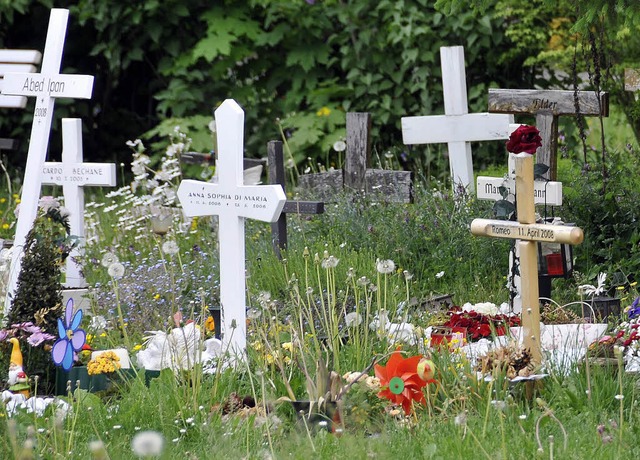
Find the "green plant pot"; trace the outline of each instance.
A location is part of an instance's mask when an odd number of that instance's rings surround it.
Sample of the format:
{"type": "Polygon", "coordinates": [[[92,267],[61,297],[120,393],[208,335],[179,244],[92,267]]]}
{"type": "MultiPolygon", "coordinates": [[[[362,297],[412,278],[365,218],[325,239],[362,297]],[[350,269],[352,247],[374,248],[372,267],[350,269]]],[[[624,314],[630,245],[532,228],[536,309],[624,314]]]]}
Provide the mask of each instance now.
{"type": "Polygon", "coordinates": [[[86,366],[73,367],[67,372],[58,367],[56,373],[56,395],[66,395],[68,391],[67,385],[70,380],[70,389],[72,392],[77,388],[83,389],[92,392],[104,391],[110,389],[115,382],[121,382],[136,378],[137,372],[144,372],[145,385],[148,387],[151,381],[160,375],[160,371],[140,370],[132,369],[121,369],[110,375],[103,374],[97,375],[89,375],[86,366]]]}
{"type": "Polygon", "coordinates": [[[69,390],[72,392],[77,388],[83,389],[92,392],[103,391],[107,389],[110,384],[106,375],[89,375],[86,366],[77,366],[72,368],[68,371],[58,368],[56,372],[56,395],[66,395],[69,390]]]}

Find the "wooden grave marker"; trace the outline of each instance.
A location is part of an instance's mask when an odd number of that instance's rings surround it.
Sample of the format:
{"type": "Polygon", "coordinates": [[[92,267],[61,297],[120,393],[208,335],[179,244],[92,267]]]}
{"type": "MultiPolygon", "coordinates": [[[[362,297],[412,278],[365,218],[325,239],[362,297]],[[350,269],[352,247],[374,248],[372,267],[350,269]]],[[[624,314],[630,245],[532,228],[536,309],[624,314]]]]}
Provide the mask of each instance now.
{"type": "Polygon", "coordinates": [[[417,116],[401,118],[403,142],[407,145],[447,143],[449,159],[450,172],[454,190],[460,185],[472,193],[474,188],[471,142],[476,141],[507,140],[509,136],[509,125],[513,120],[513,116],[484,113],[469,114],[468,110],[464,52],[464,46],[440,47],[445,115],[417,116]]]}
{"type": "Polygon", "coordinates": [[[244,112],[234,100],[228,99],[214,112],[218,131],[218,155],[219,183],[214,183],[192,180],[183,180],[178,188],[177,195],[185,213],[188,217],[217,215],[219,222],[220,280],[220,296],[223,315],[223,341],[236,356],[243,356],[246,348],[246,310],[245,249],[244,218],[250,218],[270,222],[277,221],[286,199],[282,186],[276,185],[243,185],[243,146],[244,112]]]}
{"type": "Polygon", "coordinates": [[[625,69],[624,74],[624,78],[625,90],[631,92],[640,90],[640,70],[636,69],[625,69]]]}
{"type": "Polygon", "coordinates": [[[334,170],[320,173],[300,175],[298,186],[324,202],[334,200],[336,195],[346,190],[353,191],[375,196],[390,202],[412,203],[412,173],[408,171],[401,171],[370,169],[371,163],[371,115],[367,113],[361,113],[347,112],[346,117],[346,156],[343,170],[334,170]]]}
{"type": "Polygon", "coordinates": [[[524,346],[531,351],[533,361],[537,364],[541,363],[539,290],[538,286],[537,249],[537,242],[547,242],[576,245],[581,243],[584,237],[583,230],[577,227],[569,226],[535,224],[533,156],[525,153],[516,155],[515,160],[515,179],[517,198],[517,222],[501,220],[479,219],[474,219],[471,224],[471,231],[473,235],[515,239],[518,246],[520,257],[520,268],[522,284],[522,323],[524,339],[524,346]]]}
{"type": "MultiPolygon", "coordinates": [[[[324,211],[324,202],[318,201],[295,201],[287,199],[280,216],[277,221],[271,224],[273,247],[278,258],[281,258],[281,250],[286,250],[288,242],[287,233],[287,214],[322,214],[324,211]]],[[[282,188],[286,196],[285,181],[285,177],[283,153],[283,143],[280,141],[270,141],[267,146],[268,156],[269,180],[270,184],[279,184],[282,188]]]]}
{"type": "Polygon", "coordinates": [[[80,238],[80,244],[68,255],[66,263],[66,275],[65,288],[80,288],[85,287],[86,283],[81,273],[80,268],[74,259],[81,255],[84,242],[84,186],[108,186],[112,187],[116,185],[116,165],[104,163],[83,163],[82,123],[81,119],[62,118],[62,126],[63,146],[61,163],[53,162],[45,162],[42,171],[42,185],[62,185],[65,207],[70,210],[69,221],[71,234],[80,238]]]}
{"type": "Polygon", "coordinates": [[[524,114],[535,115],[535,125],[541,133],[542,145],[537,151],[538,162],[549,166],[549,170],[543,175],[546,179],[557,180],[557,154],[558,120],[560,116],[577,116],[578,111],[575,104],[578,104],[580,116],[608,116],[608,92],[584,91],[542,90],[525,90],[489,89],[489,112],[496,113],[524,114]]]}
{"type": "MultiPolygon", "coordinates": [[[[499,189],[504,186],[509,194],[507,199],[511,201],[515,201],[515,162],[516,158],[515,154],[508,152],[508,173],[506,178],[479,176],[477,178],[477,198],[481,200],[489,200],[496,201],[504,199],[499,189]]],[[[534,204],[546,206],[562,206],[562,183],[544,180],[534,179],[534,204]]],[[[522,296],[521,279],[519,275],[514,275],[513,268],[514,264],[519,265],[519,254],[516,247],[515,253],[510,253],[509,260],[508,285],[513,287],[513,297],[511,306],[516,313],[520,313],[522,308],[522,296]]],[[[520,126],[519,124],[512,124],[509,131],[512,132],[520,126]]]]}
{"type": "Polygon", "coordinates": [[[18,217],[14,242],[15,250],[13,256],[5,306],[5,313],[9,311],[21,267],[22,251],[28,232],[36,219],[41,186],[41,175],[47,152],[54,106],[56,98],[91,98],[94,77],[86,75],[71,75],[59,74],[69,14],[69,10],[53,8],[51,12],[43,56],[41,73],[9,73],[4,76],[2,95],[11,95],[36,97],[33,121],[21,198],[20,212],[18,217]]]}

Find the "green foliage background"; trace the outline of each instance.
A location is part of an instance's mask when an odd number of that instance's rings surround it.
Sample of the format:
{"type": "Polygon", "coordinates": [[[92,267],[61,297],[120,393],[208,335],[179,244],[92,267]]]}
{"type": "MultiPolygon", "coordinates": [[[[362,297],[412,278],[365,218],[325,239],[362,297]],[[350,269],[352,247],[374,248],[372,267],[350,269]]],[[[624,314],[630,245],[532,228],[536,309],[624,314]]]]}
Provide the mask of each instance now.
{"type": "MultiPolygon", "coordinates": [[[[551,61],[537,58],[541,53],[562,54],[571,49],[572,41],[567,31],[576,14],[567,0],[554,5],[535,0],[524,5],[508,0],[491,2],[495,9],[461,9],[454,14],[428,0],[379,1],[347,0],[306,1],[253,0],[212,2],[193,0],[186,3],[177,0],[136,2],[77,0],[55,2],[71,11],[62,71],[95,75],[94,96],[90,101],[58,101],[51,149],[54,158],[60,154],[59,119],[64,116],[81,116],[87,133],[84,147],[88,157],[127,161],[126,140],[139,137],[141,133],[164,134],[178,124],[193,133],[195,150],[208,151],[212,145],[206,122],[213,108],[226,98],[234,98],[246,109],[247,157],[263,156],[267,140],[280,138],[279,119],[297,161],[325,159],[333,142],[344,135],[344,111],[365,111],[373,113],[373,136],[376,152],[402,148],[400,118],[406,115],[443,113],[439,50],[441,46],[463,45],[465,49],[470,111],[485,111],[488,87],[520,88],[558,83],[552,75],[541,79],[540,68],[551,61]],[[316,114],[323,106],[331,110],[328,118],[316,114]]],[[[55,4],[51,0],[0,2],[0,48],[42,48],[50,9],[55,4]]],[[[30,110],[4,114],[0,122],[1,135],[28,138],[30,110]]],[[[483,146],[474,157],[479,164],[490,163],[499,146],[483,146]]],[[[431,158],[426,150],[413,149],[413,159],[431,158]]]]}

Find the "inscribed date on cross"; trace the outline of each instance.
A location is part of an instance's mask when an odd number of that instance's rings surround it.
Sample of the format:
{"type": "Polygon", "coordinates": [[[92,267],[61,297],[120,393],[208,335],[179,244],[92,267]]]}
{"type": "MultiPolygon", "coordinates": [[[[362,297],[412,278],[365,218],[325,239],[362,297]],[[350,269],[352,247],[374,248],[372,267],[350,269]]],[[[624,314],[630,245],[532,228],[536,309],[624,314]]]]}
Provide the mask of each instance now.
{"type": "Polygon", "coordinates": [[[484,236],[535,241],[551,242],[576,245],[581,243],[584,237],[582,229],[577,227],[556,225],[534,224],[523,224],[516,222],[496,220],[480,219],[474,219],[471,224],[471,233],[477,236],[484,236]]]}

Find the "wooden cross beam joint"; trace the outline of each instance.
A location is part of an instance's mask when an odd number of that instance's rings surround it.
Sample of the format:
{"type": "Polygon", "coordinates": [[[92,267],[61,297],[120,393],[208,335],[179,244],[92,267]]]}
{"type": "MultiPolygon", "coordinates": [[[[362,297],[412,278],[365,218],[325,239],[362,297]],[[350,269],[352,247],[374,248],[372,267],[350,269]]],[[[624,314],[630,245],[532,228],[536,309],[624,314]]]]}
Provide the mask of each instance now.
{"type": "MultiPolygon", "coordinates": [[[[277,221],[271,224],[274,251],[279,258],[281,258],[281,251],[286,249],[288,244],[287,227],[287,221],[286,214],[320,214],[324,213],[324,202],[318,201],[297,201],[287,200],[277,221]]],[[[270,141],[267,146],[268,156],[269,180],[270,184],[279,184],[285,192],[285,173],[284,168],[283,145],[282,141],[270,141]]]]}
{"type": "Polygon", "coordinates": [[[346,156],[343,170],[333,170],[326,172],[301,175],[299,179],[299,187],[324,201],[332,201],[336,195],[344,191],[362,192],[366,195],[389,202],[411,203],[413,199],[412,188],[412,171],[399,171],[370,169],[371,159],[371,115],[367,113],[358,113],[348,112],[346,116],[346,156]]]}
{"type": "Polygon", "coordinates": [[[579,114],[583,116],[608,116],[609,108],[608,93],[591,91],[531,90],[489,89],[488,110],[492,113],[527,114],[536,116],[535,124],[539,131],[542,138],[542,145],[536,153],[539,163],[549,166],[549,170],[544,175],[545,179],[557,180],[557,155],[558,117],[568,115],[575,116],[579,114]]]}

